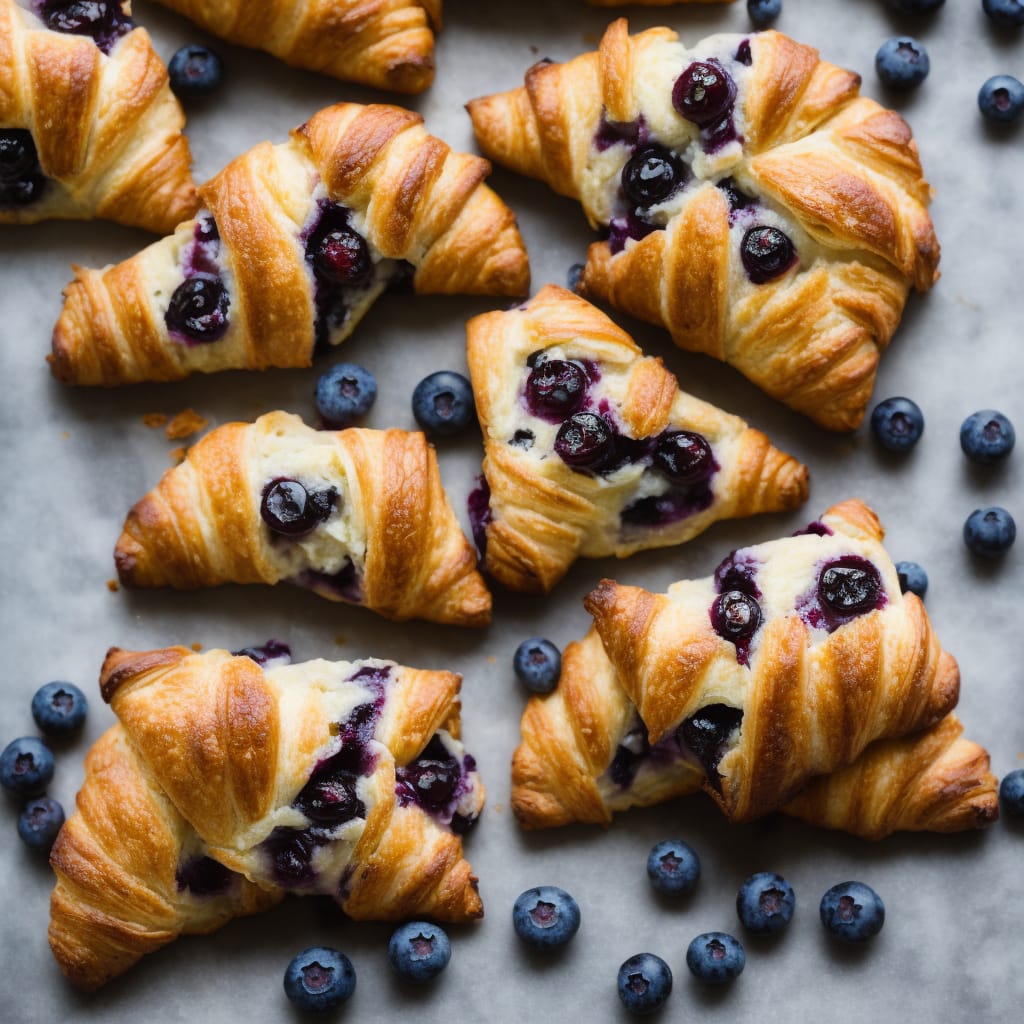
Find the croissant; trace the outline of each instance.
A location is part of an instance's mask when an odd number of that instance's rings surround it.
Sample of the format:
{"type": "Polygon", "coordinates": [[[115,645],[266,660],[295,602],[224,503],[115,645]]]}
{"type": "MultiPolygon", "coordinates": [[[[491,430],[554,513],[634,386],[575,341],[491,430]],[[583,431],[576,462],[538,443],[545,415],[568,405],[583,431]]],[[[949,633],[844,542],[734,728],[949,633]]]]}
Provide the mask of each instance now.
{"type": "Polygon", "coordinates": [[[860,77],[820,60],[816,51],[776,32],[715,36],[687,50],[669,28],[655,28],[630,38],[624,18],[610,25],[598,50],[562,64],[541,63],[528,70],[524,87],[469,103],[476,136],[485,155],[580,201],[592,226],[607,230],[608,239],[591,245],[579,286],[581,292],[669,330],[678,346],[726,361],[771,395],[831,430],[851,430],[859,424],[870,396],[879,357],[896,329],[911,285],[925,292],[936,279],[939,248],[927,210],[932,190],[923,179],[916,146],[903,118],[858,95],[860,77]]]}
{"type": "Polygon", "coordinates": [[[83,219],[98,217],[164,234],[197,211],[199,203],[191,172],[188,141],[182,133],[184,114],[170,90],[167,71],[152,47],[147,31],[133,26],[128,2],[98,0],[73,11],[0,0],[0,223],[34,223],[48,218],[83,219]]]}
{"type": "Polygon", "coordinates": [[[209,32],[235,44],[265,50],[293,66],[324,73],[346,81],[406,93],[419,93],[429,87],[434,77],[434,30],[441,28],[441,0],[377,0],[372,4],[361,0],[318,0],[312,4],[280,2],[263,6],[255,17],[251,5],[238,0],[213,5],[207,0],[158,0],[161,4],[185,16],[209,32]]]}
{"type": "Polygon", "coordinates": [[[487,570],[499,581],[515,589],[547,592],[579,557],[627,556],[642,549],[682,543],[718,520],[792,508],[807,498],[808,469],[770,444],[766,436],[742,421],[679,390],[676,378],[656,359],[644,356],[633,340],[598,309],[563,289],[549,285],[523,307],[479,316],[468,323],[468,359],[476,404],[485,438],[484,493],[474,498],[479,544],[486,553],[487,570]]]}
{"type": "MultiPolygon", "coordinates": [[[[609,825],[613,813],[635,806],[649,806],[699,791],[705,775],[672,732],[652,747],[647,731],[612,667],[597,632],[592,628],[584,639],[566,646],[558,687],[548,696],[530,698],[522,717],[522,741],[512,761],[512,807],[518,823],[526,829],[548,828],[575,822],[609,825]]],[[[931,728],[909,736],[872,743],[848,768],[812,779],[803,791],[781,808],[785,814],[876,841],[898,830],[949,832],[985,827],[998,817],[997,782],[990,770],[987,751],[962,737],[963,727],[952,713],[931,728]]]]}
{"type": "Polygon", "coordinates": [[[309,366],[315,349],[343,342],[388,283],[398,283],[409,271],[418,294],[525,294],[529,281],[528,260],[512,213],[482,181],[490,169],[485,159],[452,152],[446,144],[426,133],[419,115],[392,106],[341,104],[320,111],[280,146],[262,143],[234,161],[199,190],[205,209],[170,235],[128,260],[102,271],[77,267],[53,335],[52,371],[65,383],[109,386],[147,380],[166,381],[223,369],[309,366]]]}
{"type": "Polygon", "coordinates": [[[476,556],[444,494],[435,453],[421,433],[355,428],[338,432],[312,430],[294,415],[274,411],[249,424],[232,422],[210,432],[131,509],[114,552],[118,578],[127,587],[192,589],[228,583],[295,583],[331,600],[363,605],[395,621],[417,618],[467,626],[483,626],[491,620],[491,597],[476,567],[476,556]]]}
{"type": "Polygon", "coordinates": [[[851,764],[873,740],[901,737],[935,724],[951,710],[958,698],[959,674],[955,659],[942,649],[918,597],[901,593],[895,569],[881,544],[883,532],[875,514],[859,501],[848,501],[829,510],[821,519],[791,538],[733,551],[706,580],[676,582],[664,596],[604,580],[584,601],[616,672],[656,745],[673,735],[705,769],[705,788],[731,821],[747,821],[774,810],[796,795],[813,776],[832,773],[851,764]]]}

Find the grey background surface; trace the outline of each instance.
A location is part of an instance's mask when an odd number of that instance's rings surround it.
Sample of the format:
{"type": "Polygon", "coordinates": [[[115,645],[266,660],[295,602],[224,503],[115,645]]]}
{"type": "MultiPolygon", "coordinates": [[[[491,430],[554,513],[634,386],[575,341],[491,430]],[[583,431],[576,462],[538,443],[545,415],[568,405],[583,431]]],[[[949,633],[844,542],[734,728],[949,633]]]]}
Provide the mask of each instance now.
{"type": "MultiPolygon", "coordinates": [[[[525,698],[510,669],[517,642],[538,633],[564,644],[586,632],[581,597],[605,574],[659,590],[677,578],[706,575],[731,548],[791,532],[839,499],[859,495],[881,513],[892,557],[919,560],[931,576],[927,605],[940,635],[963,668],[960,713],[969,735],[988,746],[997,776],[1024,765],[1020,605],[1024,576],[1022,544],[999,564],[978,564],[960,542],[962,522],[979,505],[1004,504],[1024,523],[1024,451],[991,472],[971,467],[958,451],[958,424],[976,408],[998,407],[1024,431],[1020,249],[1024,131],[992,132],[976,113],[976,89],[993,73],[1024,74],[1024,35],[992,28],[975,0],[950,0],[935,18],[894,18],[880,0],[787,0],[778,27],[864,74],[866,92],[900,108],[913,125],[936,196],[933,212],[943,250],[943,277],[931,295],[912,301],[878,378],[875,398],[905,393],[921,404],[927,424],[922,443],[908,458],[885,457],[863,428],[851,436],[830,436],[766,398],[731,369],[675,349],[660,331],[618,318],[696,394],[742,415],[812,467],[812,499],[801,512],[716,526],[691,544],[618,562],[581,562],[546,601],[496,594],[495,625],[479,633],[416,623],[399,626],[290,588],[230,587],[192,594],[110,592],[111,550],[128,507],[158,480],[176,443],[141,424],[144,413],[194,407],[216,424],[283,407],[313,420],[312,389],[318,370],[227,374],[109,392],[67,390],[50,379],[43,361],[71,261],[97,266],[126,257],[151,240],[143,233],[97,222],[0,229],[0,452],[4,677],[0,683],[0,743],[34,731],[28,704],[36,686],[56,677],[78,682],[93,701],[85,736],[60,750],[52,792],[71,810],[86,748],[112,720],[95,687],[107,646],[143,649],[179,642],[235,648],[274,636],[288,640],[298,658],[375,656],[463,673],[464,734],[489,787],[489,809],[467,846],[488,912],[479,926],[453,929],[454,958],[437,985],[416,990],[396,982],[385,959],[389,927],[347,923],[325,900],[291,900],[264,917],[235,922],[211,937],[180,939],[90,998],[64,984],[45,942],[51,872],[21,848],[12,801],[0,805],[0,1021],[283,1021],[297,1019],[280,988],[291,955],[314,943],[337,946],[355,962],[359,988],[339,1019],[625,1021],[613,988],[618,964],[633,952],[656,951],[675,971],[675,991],[661,1018],[733,1021],[1019,1021],[1024,989],[1020,884],[1024,831],[1002,821],[985,834],[899,836],[875,845],[779,819],[730,828],[704,796],[621,817],[609,831],[579,827],[530,836],[517,831],[508,808],[508,767],[525,698]],[[733,896],[747,873],[766,869],[784,873],[796,887],[799,910],[790,932],[776,943],[749,942],[747,971],[728,991],[703,991],[685,971],[684,948],[699,931],[737,929],[733,896]],[[561,885],[578,897],[584,921],[576,940],[557,958],[531,956],[511,932],[510,907],[519,891],[543,882],[561,885]],[[875,886],[889,909],[884,932],[866,949],[834,949],[818,922],[817,901],[828,886],[851,877],[875,886]],[[677,834],[697,848],[705,870],[694,898],[673,906],[656,899],[644,876],[645,855],[656,840],[677,834]],[[916,96],[884,96],[873,72],[874,52],[885,37],[910,29],[931,51],[932,75],[916,96]]],[[[589,9],[577,0],[448,1],[434,89],[409,103],[454,147],[473,148],[465,100],[518,84],[526,67],[541,56],[563,59],[592,48],[615,11],[589,9]]],[[[227,60],[227,82],[215,100],[188,111],[198,181],[264,137],[275,140],[330,101],[388,98],[284,66],[268,56],[217,44],[227,60]]],[[[417,380],[438,368],[464,369],[464,319],[493,306],[488,300],[383,298],[336,358],[360,362],[376,373],[381,393],[367,425],[414,427],[408,399],[417,380]]],[[[518,214],[532,260],[534,287],[563,280],[591,237],[577,205],[499,169],[491,182],[518,214]]],[[[714,31],[748,29],[743,1],[730,6],[629,11],[633,28],[669,23],[690,43],[714,31]]],[[[478,432],[439,448],[444,481],[461,514],[482,456],[478,432]]],[[[205,38],[183,20],[140,0],[135,9],[165,60],[182,43],[205,38]]]]}

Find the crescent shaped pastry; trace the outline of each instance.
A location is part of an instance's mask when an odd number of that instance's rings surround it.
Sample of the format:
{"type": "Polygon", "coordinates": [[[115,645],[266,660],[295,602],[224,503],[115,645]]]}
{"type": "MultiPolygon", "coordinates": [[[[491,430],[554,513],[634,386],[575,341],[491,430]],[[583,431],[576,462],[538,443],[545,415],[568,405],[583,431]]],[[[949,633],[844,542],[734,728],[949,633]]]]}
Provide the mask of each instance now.
{"type": "Polygon", "coordinates": [[[147,31],[132,24],[128,2],[101,0],[69,10],[67,4],[0,0],[0,224],[33,223],[47,219],[106,219],[164,234],[197,210],[200,204],[190,170],[191,159],[181,106],[170,91],[167,70],[154,51],[147,31]]]}
{"type": "Polygon", "coordinates": [[[807,468],[771,445],[766,436],[737,418],[683,392],[660,360],[645,356],[631,338],[593,305],[563,289],[548,285],[523,307],[479,316],[468,323],[468,361],[485,442],[485,490],[471,498],[488,572],[512,589],[547,592],[563,577],[577,557],[624,557],[643,549],[672,545],[691,539],[717,520],[793,508],[807,498],[807,468]]]}
{"type": "Polygon", "coordinates": [[[341,104],[320,111],[279,146],[261,143],[231,163],[200,190],[204,208],[197,218],[128,260],[103,270],[77,268],[53,334],[52,371],[65,383],[110,386],[134,382],[179,380],[192,372],[310,366],[315,349],[341,343],[386,287],[409,279],[418,294],[524,295],[529,285],[528,259],[511,211],[483,182],[491,165],[479,157],[457,153],[424,130],[421,116],[392,106],[341,104]]]}
{"type": "Polygon", "coordinates": [[[363,605],[396,622],[414,618],[466,626],[483,626],[491,620],[491,597],[476,567],[476,555],[460,527],[442,487],[436,456],[421,433],[354,428],[338,432],[312,430],[294,415],[274,411],[249,424],[231,422],[212,431],[190,449],[183,463],[167,471],[157,487],[133,506],[116,546],[115,560],[120,581],[127,587],[192,589],[229,583],[294,583],[331,600],[363,605]]]}
{"type": "Polygon", "coordinates": [[[860,423],[871,392],[879,357],[898,325],[909,289],[928,290],[936,278],[939,249],[927,208],[930,197],[909,127],[899,115],[858,94],[860,77],[819,59],[818,52],[776,32],[713,36],[688,49],[665,27],[630,36],[624,18],[610,25],[598,50],[562,64],[539,63],[528,71],[524,87],[469,103],[477,139],[486,156],[580,201],[591,224],[609,236],[591,246],[579,286],[583,293],[669,330],[678,346],[728,362],[769,393],[831,430],[851,430],[860,423]]]}

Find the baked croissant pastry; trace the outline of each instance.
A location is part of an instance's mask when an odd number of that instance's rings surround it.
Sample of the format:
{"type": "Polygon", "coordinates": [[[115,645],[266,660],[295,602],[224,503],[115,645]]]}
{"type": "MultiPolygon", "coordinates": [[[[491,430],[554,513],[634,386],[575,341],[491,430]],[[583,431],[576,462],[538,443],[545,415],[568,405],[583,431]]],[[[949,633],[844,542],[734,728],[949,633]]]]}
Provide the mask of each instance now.
{"type": "Polygon", "coordinates": [[[227,423],[207,434],[129,513],[114,553],[119,580],[127,587],[192,589],[229,583],[294,583],[328,599],[362,605],[398,622],[413,618],[466,626],[485,626],[491,619],[491,597],[477,569],[475,552],[463,534],[443,489],[435,453],[421,433],[354,428],[338,432],[312,430],[295,415],[273,411],[250,423],[227,423]]]}
{"type": "Polygon", "coordinates": [[[190,170],[190,150],[183,132],[184,114],[170,90],[167,71],[155,52],[146,31],[133,25],[128,0],[90,0],[89,4],[62,0],[0,0],[0,223],[32,223],[51,218],[76,219],[102,218],[164,234],[197,210],[199,202],[190,170]]]}
{"type": "Polygon", "coordinates": [[[484,484],[471,500],[479,546],[486,551],[486,568],[499,581],[515,589],[547,592],[579,557],[627,556],[642,549],[682,543],[718,520],[792,508],[807,499],[808,469],[771,445],[765,435],[732,416],[679,390],[676,379],[658,359],[644,356],[632,339],[597,308],[564,289],[549,285],[523,307],[479,316],[468,323],[468,361],[485,442],[484,484]]]}
{"type": "Polygon", "coordinates": [[[456,152],[424,130],[421,116],[392,106],[341,104],[320,111],[281,145],[262,143],[234,161],[199,190],[204,207],[198,217],[127,261],[102,270],[77,268],[53,335],[52,372],[65,383],[109,386],[146,380],[163,381],[224,369],[310,366],[314,350],[343,342],[385,287],[409,278],[418,294],[526,294],[529,282],[528,260],[512,213],[482,181],[490,170],[485,159],[456,152]]]}
{"type": "Polygon", "coordinates": [[[669,330],[678,346],[726,361],[770,394],[830,429],[853,430],[863,418],[880,356],[898,324],[911,285],[925,292],[936,279],[939,250],[927,208],[930,197],[909,127],[899,115],[858,94],[860,77],[820,60],[816,51],[776,32],[714,36],[687,50],[670,29],[656,28],[631,37],[622,18],[609,27],[598,50],[562,64],[540,63],[528,70],[524,87],[469,103],[477,139],[486,156],[580,201],[591,224],[604,230],[608,238],[591,246],[579,286],[581,292],[669,330]]]}
{"type": "MultiPolygon", "coordinates": [[[[617,676],[593,627],[584,639],[566,646],[561,677],[554,693],[529,700],[522,718],[522,741],[512,761],[512,808],[520,825],[530,830],[577,822],[608,825],[614,813],[633,806],[649,806],[700,790],[705,774],[674,732],[652,745],[647,730],[617,676]]],[[[952,713],[930,728],[905,737],[872,743],[848,768],[812,779],[803,791],[781,808],[784,813],[875,841],[899,830],[951,832],[987,826],[998,817],[997,781],[990,771],[987,751],[962,737],[963,727],[952,713]]]]}
{"type": "Polygon", "coordinates": [[[674,735],[705,770],[704,787],[731,821],[747,821],[780,807],[804,788],[810,778],[848,767],[874,740],[901,737],[934,725],[952,709],[958,697],[959,673],[954,658],[942,649],[918,597],[900,592],[896,571],[881,543],[883,532],[875,514],[858,500],[837,505],[796,536],[732,552],[707,579],[675,583],[662,595],[604,580],[585,600],[610,660],[655,745],[674,735]]]}
{"type": "Polygon", "coordinates": [[[321,72],[346,81],[404,93],[419,93],[429,87],[434,77],[434,32],[441,27],[441,0],[377,0],[372,4],[359,0],[318,0],[314,3],[281,2],[263,6],[257,13],[243,0],[213,4],[208,0],[158,0],[162,5],[184,15],[209,32],[232,43],[266,51],[299,68],[321,72]]]}

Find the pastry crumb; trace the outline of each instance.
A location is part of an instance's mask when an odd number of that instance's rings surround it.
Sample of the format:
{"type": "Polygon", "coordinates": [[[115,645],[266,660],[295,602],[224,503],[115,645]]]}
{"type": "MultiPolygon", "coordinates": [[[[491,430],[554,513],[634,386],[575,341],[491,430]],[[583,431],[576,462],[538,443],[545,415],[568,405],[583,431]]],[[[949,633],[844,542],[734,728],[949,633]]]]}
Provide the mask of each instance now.
{"type": "Polygon", "coordinates": [[[115,579],[108,579],[106,582],[107,589],[111,592],[117,592],[119,588],[119,582],[115,579]]]}
{"type": "Polygon", "coordinates": [[[169,418],[165,413],[157,412],[150,412],[142,416],[142,421],[145,426],[152,429],[163,427],[169,418]]]}
{"type": "Polygon", "coordinates": [[[62,432],[62,439],[69,439],[71,436],[71,432],[67,430],[66,430],[62,432]]]}
{"type": "Polygon", "coordinates": [[[493,803],[489,808],[491,812],[500,815],[503,811],[503,805],[500,803],[493,803]]]}
{"type": "Polygon", "coordinates": [[[496,664],[497,660],[496,656],[489,655],[485,658],[488,664],[496,664]]]}
{"type": "Polygon", "coordinates": [[[343,635],[338,635],[333,638],[334,644],[340,646],[345,646],[347,643],[347,637],[343,635]]]}
{"type": "Polygon", "coordinates": [[[184,446],[179,446],[168,453],[171,461],[176,465],[184,461],[186,454],[186,450],[184,446]]]}
{"type": "Polygon", "coordinates": [[[198,642],[193,642],[190,646],[194,652],[198,652],[202,650],[202,644],[198,642]]]}
{"type": "Polygon", "coordinates": [[[210,421],[191,408],[186,408],[175,415],[167,425],[165,433],[168,440],[179,440],[190,436],[205,428],[210,421]]]}

